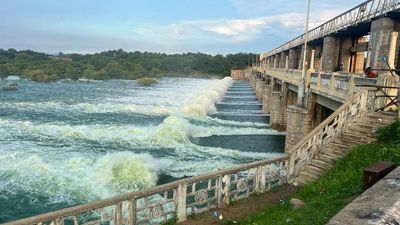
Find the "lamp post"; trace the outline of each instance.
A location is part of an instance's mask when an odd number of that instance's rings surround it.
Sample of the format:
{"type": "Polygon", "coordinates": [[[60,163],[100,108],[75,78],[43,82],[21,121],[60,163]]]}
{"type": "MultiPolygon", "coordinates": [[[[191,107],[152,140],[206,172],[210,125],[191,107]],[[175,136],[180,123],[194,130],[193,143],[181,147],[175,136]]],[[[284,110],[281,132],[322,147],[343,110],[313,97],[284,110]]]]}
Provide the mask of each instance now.
{"type": "Polygon", "coordinates": [[[305,106],[305,100],[304,102],[305,95],[306,75],[306,61],[307,53],[308,37],[309,29],[310,9],[310,1],[312,0],[308,0],[307,18],[306,21],[306,30],[304,38],[304,49],[302,65],[302,69],[301,80],[298,93],[298,101],[297,103],[298,107],[304,108],[305,106]]]}

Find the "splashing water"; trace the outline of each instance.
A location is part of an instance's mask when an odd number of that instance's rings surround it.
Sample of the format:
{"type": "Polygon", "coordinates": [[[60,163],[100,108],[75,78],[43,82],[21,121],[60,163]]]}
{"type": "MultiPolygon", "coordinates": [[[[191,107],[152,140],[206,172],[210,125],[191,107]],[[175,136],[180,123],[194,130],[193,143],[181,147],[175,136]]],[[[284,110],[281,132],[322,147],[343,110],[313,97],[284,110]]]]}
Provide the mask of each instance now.
{"type": "Polygon", "coordinates": [[[229,78],[218,80],[175,78],[166,78],[150,88],[137,85],[132,81],[119,81],[113,80],[101,82],[74,81],[64,81],[47,84],[37,83],[24,80],[19,81],[20,87],[17,92],[9,92],[0,94],[0,203],[0,223],[97,199],[109,197],[117,194],[149,187],[174,179],[198,174],[271,156],[269,152],[245,152],[232,149],[213,148],[200,146],[191,142],[191,137],[205,137],[222,134],[227,135],[281,135],[282,133],[271,131],[263,124],[219,120],[206,116],[216,111],[215,103],[221,100],[233,81],[229,78]]]}

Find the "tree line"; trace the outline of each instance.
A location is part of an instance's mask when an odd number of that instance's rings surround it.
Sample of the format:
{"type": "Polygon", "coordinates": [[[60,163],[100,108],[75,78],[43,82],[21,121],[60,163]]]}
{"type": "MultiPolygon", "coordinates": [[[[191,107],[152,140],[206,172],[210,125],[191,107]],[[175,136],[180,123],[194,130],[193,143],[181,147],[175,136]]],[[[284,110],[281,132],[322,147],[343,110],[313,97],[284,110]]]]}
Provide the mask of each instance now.
{"type": "Polygon", "coordinates": [[[17,75],[34,80],[46,82],[61,79],[71,79],[76,80],[82,78],[101,80],[108,79],[137,79],[145,77],[159,78],[166,76],[176,77],[181,76],[203,77],[210,76],[217,76],[219,77],[230,76],[230,69],[242,69],[246,67],[252,54],[244,53],[211,56],[207,54],[199,53],[170,54],[160,53],[141,52],[137,51],[133,52],[126,52],[121,49],[92,54],[80,55],[82,54],[63,54],[53,55],[26,50],[20,51],[13,49],[4,50],[0,48],[0,76],[5,77],[9,75],[17,75]]]}

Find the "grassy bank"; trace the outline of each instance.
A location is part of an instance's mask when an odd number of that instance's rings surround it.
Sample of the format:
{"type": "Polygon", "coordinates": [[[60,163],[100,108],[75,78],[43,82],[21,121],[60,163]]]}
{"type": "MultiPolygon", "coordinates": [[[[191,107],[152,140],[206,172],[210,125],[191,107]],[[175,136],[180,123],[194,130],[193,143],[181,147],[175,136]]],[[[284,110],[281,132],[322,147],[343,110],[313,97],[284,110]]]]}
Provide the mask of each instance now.
{"type": "MultiPolygon", "coordinates": [[[[276,205],[267,208],[262,212],[242,220],[240,224],[248,225],[274,225],[285,224],[314,225],[325,224],[344,207],[363,192],[362,185],[362,172],[364,168],[379,161],[390,161],[395,162],[399,167],[400,163],[400,122],[398,121],[392,125],[379,131],[379,143],[357,146],[346,156],[342,159],[337,161],[333,169],[325,173],[319,181],[307,185],[296,193],[293,197],[301,199],[307,204],[304,208],[298,209],[293,209],[288,202],[290,199],[284,199],[280,205],[276,205]]],[[[231,224],[228,220],[225,224],[231,224]]]]}

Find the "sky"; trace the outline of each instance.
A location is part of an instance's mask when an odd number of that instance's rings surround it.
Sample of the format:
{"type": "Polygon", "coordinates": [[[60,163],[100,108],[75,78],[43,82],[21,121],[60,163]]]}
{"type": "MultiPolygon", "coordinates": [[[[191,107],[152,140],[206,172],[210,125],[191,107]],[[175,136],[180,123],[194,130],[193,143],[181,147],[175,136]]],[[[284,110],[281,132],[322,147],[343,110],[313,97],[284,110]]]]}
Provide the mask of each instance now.
{"type": "MultiPolygon", "coordinates": [[[[262,53],[271,50],[292,39],[304,33],[307,4],[307,0],[61,0],[0,0],[0,48],[5,49],[14,48],[18,50],[30,49],[36,51],[51,53],[92,53],[121,48],[126,51],[144,51],[170,53],[201,52],[211,54],[226,54],[242,52],[262,53]]],[[[311,0],[311,26],[314,27],[338,15],[363,2],[363,0],[311,0]]]]}

